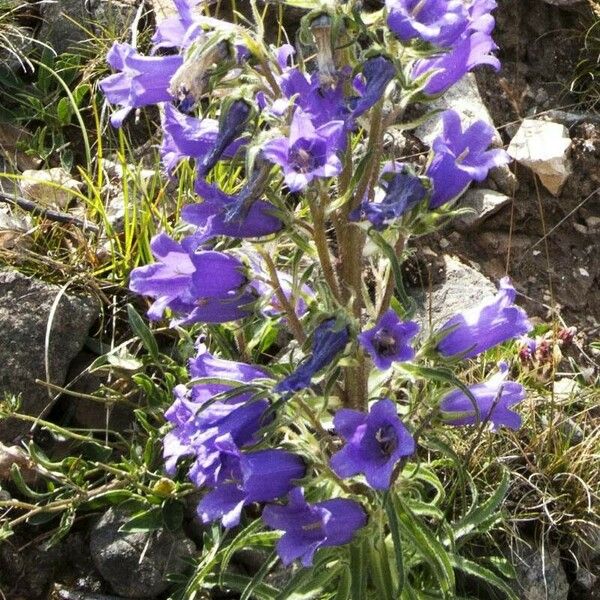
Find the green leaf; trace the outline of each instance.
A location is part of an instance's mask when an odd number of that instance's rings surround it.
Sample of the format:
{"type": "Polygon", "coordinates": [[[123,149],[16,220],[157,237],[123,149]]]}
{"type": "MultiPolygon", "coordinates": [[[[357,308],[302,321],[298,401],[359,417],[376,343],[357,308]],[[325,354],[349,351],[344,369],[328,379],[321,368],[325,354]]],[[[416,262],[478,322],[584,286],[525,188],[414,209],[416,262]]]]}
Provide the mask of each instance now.
{"type": "Polygon", "coordinates": [[[454,573],[447,552],[443,546],[434,536],[424,523],[415,515],[399,496],[395,496],[394,501],[398,522],[398,528],[410,543],[420,559],[428,564],[443,593],[447,594],[454,592],[455,584],[454,573]]]}
{"type": "Polygon", "coordinates": [[[240,597],[240,600],[249,600],[254,592],[254,590],[262,584],[264,578],[279,560],[274,550],[265,560],[259,570],[244,589],[240,597]]]}
{"type": "Polygon", "coordinates": [[[127,305],[128,320],[131,327],[136,336],[140,338],[144,346],[153,359],[157,360],[159,355],[158,345],[152,332],[142,318],[131,304],[127,305]]]}
{"type": "Polygon", "coordinates": [[[163,524],[163,510],[159,507],[155,507],[138,513],[120,527],[119,531],[127,533],[140,532],[148,532],[155,531],[161,528],[163,524]]]}
{"type": "MultiPolygon", "coordinates": [[[[223,574],[218,578],[221,586],[238,591],[245,589],[252,581],[250,577],[228,572],[223,574]]],[[[253,600],[276,600],[278,589],[263,582],[258,584],[253,591],[253,600]]]]}
{"type": "Polygon", "coordinates": [[[69,124],[73,114],[73,110],[69,98],[63,97],[58,102],[56,106],[56,112],[58,120],[61,126],[65,126],[69,124]]]}
{"type": "Polygon", "coordinates": [[[366,587],[367,581],[365,575],[366,575],[364,567],[365,562],[365,546],[366,540],[360,538],[351,545],[350,550],[350,570],[352,574],[351,587],[352,592],[351,595],[352,600],[364,600],[366,597],[366,587]]]}
{"type": "Polygon", "coordinates": [[[336,594],[333,600],[351,600],[351,584],[352,578],[349,566],[346,565],[342,568],[340,576],[338,580],[338,589],[336,594]]]}
{"type": "Polygon", "coordinates": [[[473,576],[485,581],[503,592],[507,596],[508,600],[519,600],[510,586],[501,578],[492,571],[472,561],[456,555],[450,555],[450,561],[453,567],[473,576]]]}

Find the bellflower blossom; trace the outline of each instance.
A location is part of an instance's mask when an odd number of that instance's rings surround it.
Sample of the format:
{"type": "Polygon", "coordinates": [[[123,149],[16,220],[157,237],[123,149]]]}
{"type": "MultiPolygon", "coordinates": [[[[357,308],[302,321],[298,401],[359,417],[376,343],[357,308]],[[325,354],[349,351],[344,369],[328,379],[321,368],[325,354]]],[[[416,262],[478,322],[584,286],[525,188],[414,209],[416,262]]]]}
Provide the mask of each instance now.
{"type": "Polygon", "coordinates": [[[242,453],[231,440],[226,438],[218,442],[218,446],[222,453],[222,464],[214,489],[204,496],[198,506],[198,513],[202,521],[206,523],[221,519],[224,527],[233,527],[238,525],[243,507],[254,502],[269,502],[286,495],[294,486],[294,481],[302,478],[305,474],[306,468],[302,459],[298,456],[282,450],[270,449],[246,453],[242,453]]]}
{"type": "Polygon", "coordinates": [[[448,46],[458,38],[466,28],[468,24],[468,14],[463,0],[386,0],[386,6],[388,13],[387,23],[390,29],[401,41],[406,42],[416,38],[441,46],[448,46]]]}
{"type": "Polygon", "coordinates": [[[469,24],[461,36],[452,43],[449,52],[416,61],[411,74],[412,78],[416,78],[428,72],[432,73],[425,85],[424,90],[426,94],[433,95],[442,93],[479,65],[487,64],[497,71],[500,67],[500,62],[492,53],[498,48],[491,37],[495,22],[490,13],[496,8],[496,0],[474,0],[468,8],[469,24]]]}
{"type": "Polygon", "coordinates": [[[234,257],[225,253],[210,251],[195,252],[189,249],[186,243],[181,244],[176,242],[167,235],[163,233],[154,237],[151,243],[151,249],[158,262],[133,269],[130,278],[130,289],[139,294],[156,298],[148,312],[149,318],[156,320],[161,318],[166,308],[185,315],[175,323],[199,321],[217,323],[240,319],[248,313],[249,309],[245,306],[255,299],[252,293],[245,291],[247,280],[242,263],[234,257]]]}
{"type": "Polygon", "coordinates": [[[524,310],[514,304],[516,292],[508,277],[500,279],[500,290],[494,298],[483,302],[454,316],[440,329],[440,333],[448,332],[440,341],[437,346],[438,352],[447,357],[460,356],[464,358],[472,358],[484,351],[510,339],[516,338],[530,331],[532,327],[524,310]]]}
{"type": "Polygon", "coordinates": [[[490,169],[507,164],[511,161],[506,151],[498,148],[487,150],[495,135],[493,127],[481,120],[473,122],[463,133],[460,116],[454,111],[448,110],[442,114],[443,133],[432,142],[433,158],[426,171],[426,175],[432,179],[433,191],[429,204],[431,208],[436,208],[459,196],[473,180],[482,181],[486,178],[490,169]]]}
{"type": "Polygon", "coordinates": [[[288,504],[284,506],[269,505],[263,510],[262,519],[268,526],[285,532],[275,548],[285,567],[299,558],[305,567],[311,566],[315,552],[321,547],[339,546],[350,542],[357,530],[366,525],[367,517],[361,506],[355,501],[343,498],[337,498],[313,504],[306,503],[302,488],[294,488],[289,494],[288,504]]]}
{"type": "Polygon", "coordinates": [[[199,233],[203,241],[221,235],[237,238],[256,238],[276,233],[284,227],[280,219],[275,216],[275,206],[263,200],[255,200],[250,203],[245,214],[240,214],[238,218],[229,218],[230,211],[234,210],[245,202],[247,194],[248,186],[244,186],[237,195],[232,196],[223,192],[213,185],[207,184],[204,180],[198,179],[195,186],[195,190],[203,200],[201,203],[184,206],[181,217],[187,222],[196,225],[200,228],[199,233]]]}
{"type": "Polygon", "coordinates": [[[202,0],[173,0],[178,14],[160,20],[157,24],[156,29],[152,39],[153,47],[153,51],[163,48],[187,48],[203,34],[198,20],[194,15],[194,9],[202,0]]]}
{"type": "Polygon", "coordinates": [[[405,322],[401,321],[393,309],[389,309],[379,320],[374,327],[358,335],[358,339],[360,343],[370,355],[377,368],[383,370],[389,369],[393,361],[407,361],[412,359],[415,353],[409,341],[419,332],[419,326],[416,322],[410,321],[405,322]]]}
{"type": "Polygon", "coordinates": [[[262,369],[246,364],[214,357],[201,345],[197,358],[190,360],[189,372],[192,379],[209,378],[219,379],[233,383],[205,383],[194,385],[189,389],[183,385],[176,386],[174,390],[175,401],[165,413],[166,419],[173,424],[173,429],[165,436],[163,453],[167,473],[174,474],[178,459],[184,456],[196,456],[189,476],[200,485],[206,481],[215,483],[221,464],[222,453],[219,444],[223,439],[230,440],[240,447],[248,443],[255,443],[255,436],[260,427],[267,423],[265,413],[268,407],[267,400],[253,400],[253,393],[245,388],[241,393],[234,393],[233,382],[244,384],[268,377],[262,369]],[[231,392],[225,401],[213,401],[214,396],[224,392],[231,392]]]}
{"type": "Polygon", "coordinates": [[[131,44],[114,42],[107,56],[107,60],[112,69],[118,72],[103,79],[99,82],[100,88],[109,102],[123,107],[111,115],[111,122],[114,127],[120,127],[129,113],[136,108],[168,101],[172,99],[169,89],[170,80],[183,63],[183,58],[177,55],[169,56],[141,56],[131,44]]]}
{"type": "Polygon", "coordinates": [[[503,426],[516,430],[521,427],[521,417],[510,408],[525,399],[526,393],[522,385],[513,381],[506,381],[508,374],[508,368],[506,364],[501,364],[500,371],[485,382],[467,387],[476,402],[476,409],[473,400],[462,391],[458,389],[446,395],[442,400],[440,405],[443,419],[448,423],[455,426],[474,425],[484,422],[490,422],[493,430],[503,426]]]}
{"type": "Polygon", "coordinates": [[[421,179],[413,173],[412,169],[406,164],[394,161],[386,164],[382,170],[379,182],[379,188],[373,201],[364,198],[359,207],[351,212],[350,220],[357,221],[367,219],[375,229],[380,231],[397,222],[401,216],[411,209],[426,196],[427,191],[421,179]]]}
{"type": "MultiPolygon", "coordinates": [[[[215,119],[207,118],[200,119],[186,115],[178,110],[171,104],[166,104],[162,116],[162,125],[163,137],[160,150],[161,158],[166,170],[170,175],[181,160],[188,157],[200,160],[207,156],[216,145],[219,129],[218,123],[215,119]]],[[[236,154],[245,141],[242,137],[235,140],[225,148],[222,157],[231,158],[236,154]]]]}
{"type": "Polygon", "coordinates": [[[266,159],[282,167],[286,184],[293,193],[303,190],[316,177],[332,177],[338,174],[342,168],[341,162],[337,155],[339,138],[343,131],[344,125],[343,121],[332,121],[315,129],[308,115],[299,108],[294,113],[290,129],[289,137],[279,137],[266,142],[262,149],[263,155],[266,159]]]}
{"type": "Polygon", "coordinates": [[[396,75],[396,68],[391,60],[383,56],[380,55],[366,59],[362,67],[362,76],[364,79],[360,86],[361,96],[353,102],[352,115],[354,119],[363,114],[378,102],[382,97],[388,85],[396,75]]]}
{"type": "Polygon", "coordinates": [[[201,177],[206,176],[223,156],[225,152],[231,145],[244,131],[252,112],[252,108],[250,104],[244,100],[237,100],[233,101],[223,112],[220,119],[218,133],[213,146],[211,150],[198,161],[198,172],[201,177]]]}
{"type": "Polygon", "coordinates": [[[329,364],[343,351],[349,340],[349,332],[346,326],[339,328],[334,318],[330,318],[319,324],[313,333],[312,352],[293,372],[275,386],[275,392],[286,393],[297,392],[310,386],[312,378],[321,370],[329,364]]]}
{"type": "Polygon", "coordinates": [[[349,409],[339,409],[334,418],[334,425],[339,435],[346,440],[345,446],[331,457],[330,464],[334,472],[343,479],[360,473],[364,474],[368,483],[375,489],[382,490],[389,488],[394,467],[401,458],[412,455],[415,451],[415,444],[411,435],[398,417],[395,405],[391,400],[383,399],[373,404],[369,414],[349,409]]]}

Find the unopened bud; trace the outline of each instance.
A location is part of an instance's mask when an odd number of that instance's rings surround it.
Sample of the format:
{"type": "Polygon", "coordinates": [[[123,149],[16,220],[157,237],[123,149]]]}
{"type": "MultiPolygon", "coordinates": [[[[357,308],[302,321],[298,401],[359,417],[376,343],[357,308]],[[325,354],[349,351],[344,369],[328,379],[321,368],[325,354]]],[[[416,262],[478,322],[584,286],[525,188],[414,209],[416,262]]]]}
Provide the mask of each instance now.
{"type": "Polygon", "coordinates": [[[311,21],[310,27],[317,50],[317,61],[320,80],[322,85],[331,85],[335,83],[336,79],[336,68],[332,44],[332,20],[330,16],[326,14],[322,14],[311,21]]]}

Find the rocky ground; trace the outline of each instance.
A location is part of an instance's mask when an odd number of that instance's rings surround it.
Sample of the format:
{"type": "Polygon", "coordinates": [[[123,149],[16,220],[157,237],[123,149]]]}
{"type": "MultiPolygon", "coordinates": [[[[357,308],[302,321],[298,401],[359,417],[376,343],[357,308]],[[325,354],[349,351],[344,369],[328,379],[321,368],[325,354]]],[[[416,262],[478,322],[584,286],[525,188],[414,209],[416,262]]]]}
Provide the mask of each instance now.
{"type": "MultiPolygon", "coordinates": [[[[416,297],[420,297],[438,320],[494,291],[493,280],[510,273],[530,312],[545,320],[555,313],[568,325],[575,325],[585,338],[598,337],[600,329],[600,261],[596,260],[600,236],[600,114],[568,91],[574,69],[581,59],[582,33],[593,9],[584,0],[498,0],[496,39],[503,68],[500,76],[484,71],[465,81],[444,102],[463,114],[466,122],[483,117],[495,125],[499,141],[517,159],[510,170],[499,170],[465,196],[462,204],[475,210],[441,232],[418,240],[406,275],[416,297]],[[433,292],[425,301],[424,290],[433,292]]],[[[0,545],[0,597],[28,600],[51,597],[69,600],[116,600],[120,598],[163,598],[168,585],[163,575],[184,572],[203,534],[196,523],[186,516],[185,534],[161,529],[151,535],[119,531],[124,518],[114,510],[83,519],[59,545],[48,551],[27,531],[0,545]]],[[[98,323],[100,299],[91,293],[83,294],[5,269],[0,274],[0,393],[30,390],[22,409],[28,415],[52,418],[59,412],[77,426],[103,429],[107,417],[116,429],[125,430],[132,422],[128,410],[109,412],[82,397],[76,406],[56,405],[52,385],[69,385],[86,395],[103,383],[82,371],[96,356],[85,346],[98,323]]],[[[543,554],[535,548],[523,551],[517,562],[522,600],[592,600],[600,597],[597,575],[587,569],[565,572],[559,551],[543,554]]],[[[44,24],[40,26],[33,8],[30,20],[37,37],[61,50],[83,39],[81,32],[60,15],[67,11],[75,21],[86,18],[131,21],[137,16],[137,2],[69,1],[43,6],[44,24]]],[[[25,474],[28,466],[14,444],[32,434],[43,445],[42,435],[31,422],[4,421],[0,427],[0,483],[9,477],[10,464],[21,461],[25,474]]],[[[28,155],[15,152],[21,131],[5,127],[0,130],[1,148],[20,161],[4,164],[22,171],[38,168],[28,155]]],[[[0,209],[0,245],[9,244],[15,231],[27,230],[27,221],[0,209]]],[[[423,152],[432,138],[431,127],[414,131],[406,140],[406,153],[423,152]]],[[[262,557],[246,556],[234,563],[239,572],[253,573],[262,557]]],[[[585,564],[599,566],[600,544],[595,544],[585,564]]],[[[161,16],[165,1],[152,0],[157,13],[144,16],[148,23],[161,16]]],[[[31,175],[21,186],[36,186],[31,175]]],[[[53,198],[50,203],[61,207],[61,199],[53,198]]],[[[424,307],[421,318],[428,318],[424,307]]]]}

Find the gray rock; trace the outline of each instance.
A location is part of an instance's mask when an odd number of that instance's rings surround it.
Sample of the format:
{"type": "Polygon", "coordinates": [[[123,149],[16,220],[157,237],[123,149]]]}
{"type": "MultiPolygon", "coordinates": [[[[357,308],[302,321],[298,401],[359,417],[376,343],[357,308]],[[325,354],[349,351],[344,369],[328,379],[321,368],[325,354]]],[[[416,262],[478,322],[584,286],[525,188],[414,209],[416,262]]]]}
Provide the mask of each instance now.
{"type": "Polygon", "coordinates": [[[111,31],[118,35],[122,34],[134,19],[138,0],[58,0],[54,2],[45,2],[40,4],[41,15],[43,23],[38,34],[38,39],[42,42],[48,44],[59,54],[71,49],[85,41],[89,36],[89,31],[96,32],[102,32],[106,36],[106,31],[111,31]]]}
{"type": "Polygon", "coordinates": [[[496,293],[496,287],[489,279],[475,269],[463,263],[453,256],[445,255],[443,259],[445,266],[445,278],[441,283],[432,286],[431,297],[427,291],[414,292],[413,296],[417,304],[415,319],[421,324],[424,329],[428,329],[430,321],[432,326],[441,325],[457,312],[467,309],[492,296],[496,293]]]}
{"type": "Polygon", "coordinates": [[[513,558],[517,576],[515,584],[521,600],[568,600],[569,586],[566,575],[560,561],[559,551],[553,550],[523,547],[517,550],[513,558]]]}
{"type": "Polygon", "coordinates": [[[143,532],[127,533],[119,531],[120,527],[130,519],[129,515],[111,508],[102,517],[91,531],[90,546],[92,557],[97,569],[110,584],[115,593],[128,598],[154,598],[168,589],[169,583],[166,579],[167,574],[179,574],[185,571],[196,550],[194,543],[182,533],[176,534],[163,529],[151,532],[143,532]]]}
{"type": "Polygon", "coordinates": [[[548,4],[559,7],[566,8],[578,5],[585,4],[587,0],[543,0],[548,4]]]}
{"type": "Polygon", "coordinates": [[[471,229],[480,225],[488,218],[494,214],[511,201],[510,197],[496,191],[485,189],[470,189],[463,195],[459,201],[459,207],[472,209],[474,212],[462,216],[456,220],[456,225],[458,229],[471,229]]]}
{"type": "MultiPolygon", "coordinates": [[[[0,363],[0,400],[6,394],[21,395],[21,412],[37,416],[43,412],[49,401],[49,394],[46,388],[35,383],[35,379],[46,380],[45,363],[45,343],[46,331],[53,304],[60,291],[58,287],[13,271],[0,271],[0,363]]],[[[50,382],[59,385],[64,383],[69,364],[82,348],[90,328],[97,317],[99,309],[97,301],[89,297],[82,298],[69,294],[63,294],[55,310],[50,329],[48,358],[50,382]]],[[[12,419],[0,421],[0,441],[10,442],[29,429],[29,425],[12,419]]]]}

